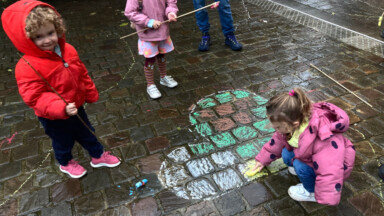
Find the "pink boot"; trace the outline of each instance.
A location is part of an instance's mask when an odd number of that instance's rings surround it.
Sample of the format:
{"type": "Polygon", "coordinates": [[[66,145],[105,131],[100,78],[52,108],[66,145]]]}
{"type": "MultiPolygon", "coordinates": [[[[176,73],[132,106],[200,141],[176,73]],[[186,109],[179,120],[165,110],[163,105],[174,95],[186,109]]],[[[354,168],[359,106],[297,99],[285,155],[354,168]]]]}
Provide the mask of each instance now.
{"type": "Polygon", "coordinates": [[[96,168],[99,167],[115,167],[119,165],[121,163],[118,157],[111,155],[109,151],[107,151],[102,154],[100,158],[92,158],[91,163],[90,161],[91,166],[96,168]]]}
{"type": "Polygon", "coordinates": [[[86,172],[85,168],[78,164],[78,162],[74,160],[70,160],[66,166],[60,165],[60,171],[69,175],[70,177],[75,178],[79,178],[85,175],[87,171],[86,172]]]}

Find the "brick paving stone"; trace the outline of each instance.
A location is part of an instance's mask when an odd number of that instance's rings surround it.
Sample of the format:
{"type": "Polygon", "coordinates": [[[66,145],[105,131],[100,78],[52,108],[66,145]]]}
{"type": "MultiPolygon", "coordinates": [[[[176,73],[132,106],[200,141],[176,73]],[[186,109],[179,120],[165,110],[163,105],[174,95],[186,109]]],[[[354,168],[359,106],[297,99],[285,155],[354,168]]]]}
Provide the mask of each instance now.
{"type": "Polygon", "coordinates": [[[135,166],[131,164],[127,163],[121,163],[120,165],[110,170],[111,176],[112,179],[115,184],[124,183],[122,182],[130,181],[140,174],[139,173],[135,166]]]}
{"type": "Polygon", "coordinates": [[[243,212],[239,215],[242,216],[268,216],[270,215],[262,206],[258,206],[260,207],[257,207],[251,210],[246,212],[243,212]]]}
{"type": "Polygon", "coordinates": [[[374,186],[376,186],[378,185],[378,181],[367,174],[363,172],[353,170],[350,176],[345,182],[345,186],[348,186],[348,188],[355,192],[365,190],[374,186]]]}
{"type": "Polygon", "coordinates": [[[6,164],[8,164],[10,162],[10,158],[11,152],[9,151],[0,151],[0,163],[0,167],[2,167],[1,165],[6,164]]]}
{"type": "Polygon", "coordinates": [[[212,164],[208,159],[209,158],[201,158],[199,159],[198,159],[187,162],[187,164],[186,164],[189,171],[192,175],[193,177],[197,177],[210,173],[214,171],[214,168],[212,164]]]}
{"type": "Polygon", "coordinates": [[[279,197],[287,195],[288,188],[293,185],[299,184],[299,180],[295,177],[294,177],[290,174],[289,174],[287,170],[283,171],[278,173],[278,174],[266,177],[264,181],[273,194],[274,196],[279,197]]]}
{"type": "Polygon", "coordinates": [[[264,206],[271,215],[279,215],[283,216],[298,215],[305,215],[305,213],[302,208],[298,205],[296,201],[295,201],[289,197],[285,197],[281,199],[276,199],[272,201],[265,204],[264,205],[264,206]]]}
{"type": "Polygon", "coordinates": [[[256,183],[252,183],[240,189],[240,192],[243,196],[250,206],[254,207],[260,204],[268,201],[272,199],[273,197],[268,191],[261,183],[255,182],[256,183]]]}
{"type": "Polygon", "coordinates": [[[195,138],[194,134],[184,129],[180,129],[182,130],[178,130],[168,135],[168,139],[169,139],[171,145],[173,146],[177,146],[193,142],[195,138]]]}
{"type": "Polygon", "coordinates": [[[91,215],[102,210],[106,208],[102,193],[101,195],[101,192],[92,192],[94,193],[87,194],[75,200],[73,204],[75,209],[76,214],[81,215],[91,215]]]}
{"type": "Polygon", "coordinates": [[[163,157],[159,154],[155,154],[147,157],[141,158],[137,161],[137,164],[141,172],[146,174],[153,173],[159,171],[162,162],[161,157],[163,157]]]}
{"type": "Polygon", "coordinates": [[[170,147],[170,143],[166,136],[160,136],[159,137],[155,137],[147,140],[145,141],[147,148],[150,153],[150,154],[166,149],[170,147]]]}
{"type": "Polygon", "coordinates": [[[173,187],[179,185],[180,185],[188,180],[190,180],[190,176],[184,168],[183,166],[179,165],[174,165],[167,168],[161,170],[162,174],[162,179],[165,184],[165,185],[173,187]]]}
{"type": "Polygon", "coordinates": [[[383,149],[378,146],[373,144],[368,141],[361,141],[363,142],[354,143],[355,149],[361,154],[368,158],[376,158],[380,156],[380,155],[384,155],[384,149],[383,149]]]}
{"type": "Polygon", "coordinates": [[[92,192],[97,191],[105,187],[111,186],[112,184],[111,178],[108,174],[107,169],[109,168],[100,168],[98,169],[94,169],[92,172],[89,170],[86,176],[85,176],[80,180],[83,186],[84,195],[85,194],[92,192]]]}
{"type": "Polygon", "coordinates": [[[255,121],[256,119],[255,117],[247,112],[246,112],[241,111],[237,113],[233,115],[232,114],[232,118],[233,118],[235,122],[242,124],[247,124],[255,121]]]}
{"type": "Polygon", "coordinates": [[[144,126],[142,127],[134,128],[129,131],[130,132],[131,140],[134,142],[143,141],[150,138],[154,137],[154,135],[152,129],[148,126],[144,126]]]}
{"type": "Polygon", "coordinates": [[[374,195],[370,192],[366,192],[359,194],[351,198],[349,201],[352,205],[362,213],[365,215],[373,216],[380,215],[384,212],[384,208],[380,200],[374,195]]]}
{"type": "Polygon", "coordinates": [[[371,137],[371,142],[375,144],[383,149],[384,149],[384,134],[382,135],[371,137]]]}
{"type": "Polygon", "coordinates": [[[138,122],[132,117],[127,117],[129,118],[124,118],[116,121],[115,124],[116,128],[119,130],[124,130],[133,128],[138,126],[138,122]]]}
{"type": "Polygon", "coordinates": [[[82,193],[81,194],[80,181],[77,179],[67,179],[69,180],[59,183],[58,183],[51,187],[51,194],[52,200],[55,204],[59,203],[63,201],[68,201],[72,200],[77,197],[79,197],[82,193]]]}
{"type": "Polygon", "coordinates": [[[3,216],[16,216],[18,212],[18,204],[17,199],[11,199],[7,201],[4,205],[0,206],[0,215],[3,216]]]}
{"type": "Polygon", "coordinates": [[[27,145],[23,145],[23,146],[16,148],[12,150],[12,155],[13,159],[17,161],[20,160],[29,158],[34,157],[38,155],[38,148],[29,148],[31,147],[27,145]]]}
{"type": "Polygon", "coordinates": [[[213,174],[213,179],[216,184],[217,184],[221,191],[226,191],[230,189],[233,189],[242,185],[243,183],[241,179],[238,175],[233,169],[229,168],[229,169],[224,170],[213,174]]]}
{"type": "Polygon", "coordinates": [[[23,213],[24,214],[35,211],[40,209],[45,205],[49,203],[49,192],[48,188],[46,188],[41,190],[33,192],[29,194],[22,196],[19,202],[19,213],[23,213]]]}
{"type": "Polygon", "coordinates": [[[156,130],[157,135],[162,135],[166,134],[171,133],[177,130],[177,129],[174,124],[172,120],[170,119],[168,119],[154,124],[155,132],[156,130]]]}
{"type": "Polygon", "coordinates": [[[150,215],[153,216],[159,216],[161,215],[161,211],[158,206],[156,200],[152,197],[148,197],[137,201],[130,205],[131,213],[132,211],[132,216],[150,215]]]}
{"type": "Polygon", "coordinates": [[[259,121],[254,123],[253,126],[259,131],[263,134],[269,134],[274,132],[275,131],[273,127],[272,126],[272,125],[268,119],[264,119],[266,120],[259,121]]]}
{"type": "Polygon", "coordinates": [[[227,103],[225,104],[219,105],[215,107],[214,108],[218,114],[220,116],[224,116],[234,113],[235,111],[232,106],[231,104],[227,103]]]}
{"type": "Polygon", "coordinates": [[[383,134],[384,130],[384,122],[381,120],[377,118],[373,118],[362,122],[359,126],[364,128],[371,136],[375,136],[378,135],[383,134]]]}
{"type": "Polygon", "coordinates": [[[256,147],[254,142],[250,141],[250,142],[243,144],[245,145],[240,145],[236,147],[236,152],[241,158],[246,159],[252,158],[256,156],[256,155],[259,151],[256,147]]]}
{"type": "Polygon", "coordinates": [[[191,206],[187,208],[183,215],[188,216],[206,215],[215,216],[219,216],[219,215],[212,201],[204,201],[199,203],[198,203],[191,206]]]}
{"type": "Polygon", "coordinates": [[[129,134],[128,132],[118,132],[120,133],[115,133],[113,134],[102,138],[107,145],[111,148],[113,148],[129,144],[130,143],[129,134]]]}
{"type": "Polygon", "coordinates": [[[361,141],[365,139],[365,138],[364,134],[359,131],[356,127],[353,126],[349,128],[345,133],[346,137],[353,143],[361,141]]]}
{"type": "Polygon", "coordinates": [[[51,215],[60,216],[67,216],[72,214],[71,205],[70,203],[63,202],[57,205],[52,207],[44,208],[41,211],[41,216],[53,216],[51,215]]]}
{"type": "Polygon", "coordinates": [[[109,207],[114,207],[122,205],[128,203],[135,198],[134,196],[130,194],[131,187],[132,188],[129,183],[124,183],[116,186],[114,186],[104,189],[106,197],[107,205],[109,207]]]}
{"type": "Polygon", "coordinates": [[[21,162],[19,161],[17,162],[13,162],[2,165],[0,167],[1,172],[0,177],[1,177],[0,180],[1,182],[6,180],[17,176],[20,174],[21,174],[21,162]]]}
{"type": "Polygon", "coordinates": [[[9,136],[0,142],[4,142],[0,145],[1,149],[2,150],[6,150],[13,149],[15,148],[23,145],[23,133],[14,133],[13,135],[9,136]],[[10,138],[15,137],[12,139],[10,138]],[[9,139],[11,140],[8,140],[9,139]]]}
{"type": "Polygon", "coordinates": [[[161,205],[166,213],[176,209],[190,205],[191,201],[189,200],[184,199],[177,196],[172,192],[170,191],[162,191],[164,192],[160,192],[157,196],[159,198],[161,205]]]}
{"type": "Polygon", "coordinates": [[[127,146],[122,147],[121,149],[123,157],[124,159],[125,157],[125,161],[133,160],[146,155],[146,151],[144,145],[139,143],[137,144],[130,144],[127,146]]]}
{"type": "MultiPolygon", "coordinates": [[[[226,102],[231,102],[233,99],[231,94],[229,93],[231,92],[224,92],[226,93],[217,94],[215,95],[216,101],[217,99],[220,103],[221,104],[228,103],[226,102]]],[[[229,75],[223,74],[223,76],[227,76],[229,75]]],[[[220,76],[219,74],[218,76],[220,76]]]]}
{"type": "Polygon", "coordinates": [[[37,170],[35,173],[35,178],[33,182],[34,185],[38,185],[40,187],[47,187],[52,185],[62,180],[62,177],[56,172],[46,169],[40,169],[42,170],[37,170]]]}
{"type": "Polygon", "coordinates": [[[212,154],[211,157],[216,166],[223,169],[229,166],[231,166],[238,163],[239,161],[237,157],[230,151],[226,151],[222,152],[217,152],[212,154]]]}
{"type": "Polygon", "coordinates": [[[202,136],[205,137],[203,136],[207,136],[212,135],[212,131],[211,126],[207,123],[201,123],[203,124],[199,124],[195,126],[196,131],[202,136]]]}
{"type": "Polygon", "coordinates": [[[162,119],[175,118],[179,116],[178,110],[177,109],[173,107],[174,108],[164,108],[157,111],[160,118],[162,119]]]}
{"type": "Polygon", "coordinates": [[[232,191],[228,193],[227,193],[222,196],[218,198],[213,200],[214,203],[221,215],[225,216],[234,215],[241,212],[241,211],[245,210],[245,204],[238,193],[236,191],[232,191]],[[233,203],[237,203],[234,206],[233,203]]]}
{"type": "Polygon", "coordinates": [[[100,213],[100,216],[123,216],[121,215],[127,216],[131,216],[131,214],[128,207],[124,206],[118,206],[120,207],[111,208],[113,209],[108,209],[100,213]]]}
{"type": "Polygon", "coordinates": [[[359,104],[358,106],[357,104],[355,111],[358,116],[363,119],[367,119],[377,115],[378,113],[379,112],[374,109],[369,107],[368,105],[364,104],[359,104]]]}

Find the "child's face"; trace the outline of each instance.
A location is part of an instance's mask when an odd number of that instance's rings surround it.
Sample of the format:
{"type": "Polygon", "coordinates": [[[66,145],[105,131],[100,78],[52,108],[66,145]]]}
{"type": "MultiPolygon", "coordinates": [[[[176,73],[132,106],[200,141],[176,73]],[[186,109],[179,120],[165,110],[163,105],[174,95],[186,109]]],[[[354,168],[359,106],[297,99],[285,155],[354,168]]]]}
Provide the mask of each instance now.
{"type": "Polygon", "coordinates": [[[57,33],[55,27],[52,23],[48,22],[40,27],[39,29],[36,33],[36,37],[32,38],[33,41],[36,45],[38,47],[42,50],[45,51],[54,51],[54,47],[58,44],[58,38],[57,33]]]}
{"type": "Polygon", "coordinates": [[[293,123],[295,124],[291,125],[286,122],[271,122],[274,129],[278,132],[282,134],[286,134],[291,133],[299,126],[299,122],[295,122],[293,123]]]}

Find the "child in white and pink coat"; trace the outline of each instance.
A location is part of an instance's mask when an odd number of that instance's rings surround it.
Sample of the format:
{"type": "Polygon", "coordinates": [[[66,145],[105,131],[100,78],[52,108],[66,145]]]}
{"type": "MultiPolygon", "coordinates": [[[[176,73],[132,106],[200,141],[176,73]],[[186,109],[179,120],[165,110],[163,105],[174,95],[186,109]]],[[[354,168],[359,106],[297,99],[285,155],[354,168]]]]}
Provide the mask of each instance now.
{"type": "Polygon", "coordinates": [[[137,31],[147,28],[152,28],[138,34],[139,38],[138,45],[139,54],[145,57],[144,71],[147,83],[147,92],[152,99],[160,98],[161,94],[154,82],[154,64],[157,58],[160,75],[160,84],[172,88],[176,87],[178,84],[172,77],[167,75],[166,70],[166,61],[165,54],[171,52],[174,48],[169,32],[169,23],[160,24],[167,20],[174,22],[176,21],[176,15],[178,11],[177,5],[177,0],[127,0],[125,11],[125,14],[134,25],[137,31]]]}

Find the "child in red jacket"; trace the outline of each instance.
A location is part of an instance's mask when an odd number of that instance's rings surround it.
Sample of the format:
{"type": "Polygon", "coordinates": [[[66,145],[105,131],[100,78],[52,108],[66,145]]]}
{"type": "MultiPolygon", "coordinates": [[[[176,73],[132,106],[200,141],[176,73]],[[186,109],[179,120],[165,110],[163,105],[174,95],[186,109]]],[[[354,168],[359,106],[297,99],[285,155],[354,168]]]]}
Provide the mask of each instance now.
{"type": "Polygon", "coordinates": [[[88,120],[87,115],[82,105],[86,102],[91,103],[98,101],[98,92],[85,67],[74,48],[66,42],[64,37],[65,27],[61,17],[52,5],[38,1],[30,0],[22,0],[15,3],[5,9],[1,17],[3,28],[12,42],[19,51],[25,54],[16,65],[15,74],[19,92],[24,102],[34,110],[46,133],[52,140],[53,149],[61,171],[68,174],[73,178],[81,178],[87,171],[73,159],[71,152],[75,141],[79,142],[89,153],[92,158],[91,167],[99,167],[103,166],[114,167],[120,164],[120,160],[108,152],[104,152],[103,147],[98,141],[94,134],[94,129],[88,120]],[[81,118],[87,126],[82,123],[81,118]]]}

